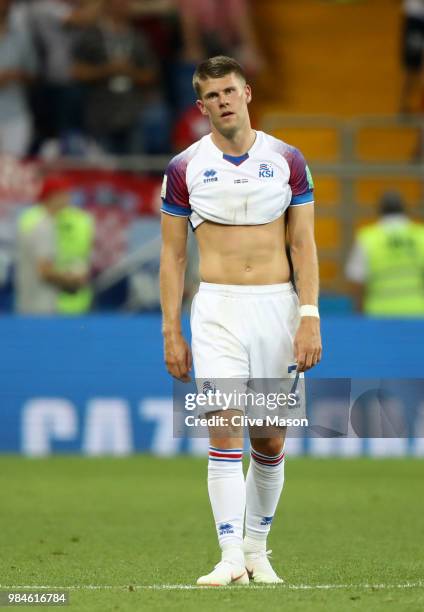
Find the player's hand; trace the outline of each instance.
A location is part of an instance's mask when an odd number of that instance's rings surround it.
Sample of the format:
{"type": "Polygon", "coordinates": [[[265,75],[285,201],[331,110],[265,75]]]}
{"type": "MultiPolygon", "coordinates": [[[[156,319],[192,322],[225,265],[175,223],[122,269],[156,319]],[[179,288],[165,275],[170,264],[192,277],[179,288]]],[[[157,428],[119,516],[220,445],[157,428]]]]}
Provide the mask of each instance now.
{"type": "Polygon", "coordinates": [[[189,373],[192,368],[192,358],[190,348],[180,332],[164,333],[164,346],[165,362],[169,373],[174,377],[184,382],[189,382],[191,378],[189,373]]]}
{"type": "Polygon", "coordinates": [[[302,317],[301,322],[297,331],[294,342],[294,354],[297,365],[297,372],[303,372],[313,368],[321,359],[322,353],[322,349],[320,329],[320,319],[316,317],[302,317]]]}

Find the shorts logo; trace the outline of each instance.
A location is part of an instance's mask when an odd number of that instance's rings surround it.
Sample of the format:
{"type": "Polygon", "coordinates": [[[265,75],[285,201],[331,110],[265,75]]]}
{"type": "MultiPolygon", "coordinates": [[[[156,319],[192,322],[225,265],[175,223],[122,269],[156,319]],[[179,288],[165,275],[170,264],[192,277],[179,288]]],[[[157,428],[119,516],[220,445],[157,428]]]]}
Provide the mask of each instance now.
{"type": "Polygon", "coordinates": [[[271,525],[273,518],[273,516],[264,516],[260,522],[260,525],[264,526],[271,525]]]}
{"type": "Polygon", "coordinates": [[[274,175],[274,171],[272,165],[269,163],[261,163],[259,167],[259,178],[272,178],[274,175]]]}
{"type": "Polygon", "coordinates": [[[216,386],[213,382],[209,381],[204,381],[202,391],[203,389],[203,394],[210,394],[208,393],[215,394],[216,392],[216,386]]]}
{"type": "Polygon", "coordinates": [[[234,534],[234,529],[232,525],[228,523],[222,523],[224,524],[220,524],[218,529],[219,531],[219,536],[221,536],[227,534],[234,534]]]}
{"type": "Polygon", "coordinates": [[[213,169],[207,169],[203,174],[204,178],[205,177],[203,181],[205,183],[209,183],[218,181],[217,172],[213,169]]]}

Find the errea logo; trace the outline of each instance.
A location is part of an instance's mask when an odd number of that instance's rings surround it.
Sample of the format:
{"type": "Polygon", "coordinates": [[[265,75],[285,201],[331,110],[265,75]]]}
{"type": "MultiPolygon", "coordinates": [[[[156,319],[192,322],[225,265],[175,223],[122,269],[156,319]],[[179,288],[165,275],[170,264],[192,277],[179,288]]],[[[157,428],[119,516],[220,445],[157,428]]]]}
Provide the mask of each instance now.
{"type": "Polygon", "coordinates": [[[274,175],[274,171],[272,165],[269,163],[261,163],[259,167],[259,178],[272,178],[274,175]]]}
{"type": "Polygon", "coordinates": [[[203,174],[204,178],[205,177],[203,181],[205,183],[209,183],[218,181],[217,172],[213,169],[207,169],[203,174]]]}

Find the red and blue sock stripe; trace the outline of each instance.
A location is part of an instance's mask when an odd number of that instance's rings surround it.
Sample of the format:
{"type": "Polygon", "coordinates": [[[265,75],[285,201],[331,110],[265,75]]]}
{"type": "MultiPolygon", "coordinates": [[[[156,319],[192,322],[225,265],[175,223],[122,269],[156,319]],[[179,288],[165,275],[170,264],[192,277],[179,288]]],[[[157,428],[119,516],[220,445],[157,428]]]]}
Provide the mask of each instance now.
{"type": "Polygon", "coordinates": [[[259,452],[252,448],[251,449],[251,456],[254,461],[259,464],[270,467],[274,467],[280,465],[284,459],[285,455],[284,451],[282,451],[277,455],[273,456],[269,456],[259,452]]]}
{"type": "Polygon", "coordinates": [[[215,447],[209,446],[209,460],[214,461],[237,462],[241,462],[243,455],[243,449],[220,449],[215,447]]]}

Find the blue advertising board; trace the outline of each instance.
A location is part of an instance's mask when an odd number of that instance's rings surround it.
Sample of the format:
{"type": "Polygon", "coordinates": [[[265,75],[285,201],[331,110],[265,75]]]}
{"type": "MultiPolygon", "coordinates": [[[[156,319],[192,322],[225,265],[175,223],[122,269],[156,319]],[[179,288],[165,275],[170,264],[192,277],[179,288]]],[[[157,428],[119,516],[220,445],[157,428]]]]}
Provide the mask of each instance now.
{"type": "MultiPolygon", "coordinates": [[[[162,355],[161,322],[159,314],[144,314],[140,316],[93,316],[81,318],[49,318],[5,317],[0,320],[0,452],[46,455],[51,453],[126,454],[137,451],[168,455],[180,452],[204,453],[208,443],[205,439],[177,438],[173,436],[172,402],[172,380],[165,370],[162,355]]],[[[314,380],[326,378],[383,379],[422,379],[424,370],[421,356],[424,337],[424,321],[367,320],[360,317],[335,317],[322,320],[324,351],[323,362],[308,374],[314,380]]],[[[417,428],[404,437],[383,439],[326,437],[294,438],[288,441],[288,452],[322,454],[424,454],[421,432],[420,386],[409,385],[414,394],[414,406],[417,428]]],[[[335,406],[333,397],[320,394],[319,402],[335,406]]],[[[184,319],[185,333],[189,336],[188,320],[184,319]]]]}

